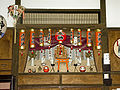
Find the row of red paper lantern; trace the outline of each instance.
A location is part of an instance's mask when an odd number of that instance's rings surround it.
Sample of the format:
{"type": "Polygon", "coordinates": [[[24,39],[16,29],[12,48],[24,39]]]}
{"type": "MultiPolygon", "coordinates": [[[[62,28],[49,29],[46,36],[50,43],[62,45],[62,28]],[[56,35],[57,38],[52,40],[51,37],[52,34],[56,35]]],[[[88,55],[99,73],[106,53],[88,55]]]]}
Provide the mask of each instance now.
{"type": "MultiPolygon", "coordinates": [[[[19,43],[20,49],[24,49],[25,47],[25,30],[21,30],[20,32],[19,39],[19,43]]],[[[101,30],[99,29],[97,29],[95,33],[96,39],[96,45],[97,49],[101,49],[101,30]]],[[[55,36],[56,40],[60,41],[58,42],[61,43],[66,39],[66,34],[63,32],[61,31],[63,30],[59,30],[59,32],[57,32],[55,36]],[[64,38],[60,40],[59,37],[61,38],[62,37],[64,38]],[[63,35],[59,35],[62,33],[63,35]]],[[[34,29],[31,29],[30,32],[30,48],[35,48],[35,35],[34,37],[35,33],[34,29]]],[[[87,29],[86,36],[87,42],[87,46],[90,47],[92,46],[91,31],[90,29],[87,29]]],[[[40,46],[44,46],[44,34],[43,29],[40,29],[39,36],[39,44],[40,46]]],[[[81,36],[82,38],[82,33],[81,29],[78,29],[78,37],[77,35],[78,39],[78,45],[82,45],[82,41],[81,36]]],[[[74,31],[75,30],[71,29],[70,39],[70,43],[74,43],[74,31]]],[[[48,32],[48,43],[51,43],[51,29],[49,29],[48,32]]]]}

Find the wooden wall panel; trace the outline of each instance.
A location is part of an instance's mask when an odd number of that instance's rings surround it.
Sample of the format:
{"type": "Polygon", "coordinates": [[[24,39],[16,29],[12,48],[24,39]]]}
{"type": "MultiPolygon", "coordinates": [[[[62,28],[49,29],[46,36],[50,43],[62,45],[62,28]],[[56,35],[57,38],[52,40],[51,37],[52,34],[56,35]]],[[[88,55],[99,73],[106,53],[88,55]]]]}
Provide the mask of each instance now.
{"type": "Polygon", "coordinates": [[[112,84],[119,84],[120,86],[120,74],[111,74],[112,82],[112,84]]]}
{"type": "Polygon", "coordinates": [[[0,59],[12,59],[12,51],[13,37],[13,30],[12,29],[8,29],[3,37],[3,38],[0,39],[0,59]]]}
{"type": "Polygon", "coordinates": [[[12,60],[0,60],[0,70],[11,70],[12,68],[12,60]]]}
{"type": "Polygon", "coordinates": [[[11,71],[0,71],[0,75],[11,75],[11,71]]]}
{"type": "Polygon", "coordinates": [[[113,29],[115,30],[109,30],[108,34],[109,46],[109,52],[111,63],[110,61],[111,65],[111,71],[120,71],[120,59],[114,54],[113,47],[114,44],[117,39],[120,38],[120,30],[119,32],[120,28],[119,30],[113,29]]]}
{"type": "Polygon", "coordinates": [[[17,90],[61,90],[58,88],[20,88],[17,90]]]}
{"type": "Polygon", "coordinates": [[[61,90],[102,90],[102,88],[95,88],[89,87],[91,88],[87,87],[89,88],[85,87],[87,88],[80,87],[82,88],[64,88],[61,90]]]}
{"type": "Polygon", "coordinates": [[[62,75],[62,84],[103,84],[103,75],[101,74],[83,74],[79,75],[62,75]]]}
{"type": "Polygon", "coordinates": [[[32,85],[35,84],[33,85],[37,84],[35,85],[42,84],[59,84],[60,80],[59,75],[19,75],[18,78],[18,85],[32,85]]]}

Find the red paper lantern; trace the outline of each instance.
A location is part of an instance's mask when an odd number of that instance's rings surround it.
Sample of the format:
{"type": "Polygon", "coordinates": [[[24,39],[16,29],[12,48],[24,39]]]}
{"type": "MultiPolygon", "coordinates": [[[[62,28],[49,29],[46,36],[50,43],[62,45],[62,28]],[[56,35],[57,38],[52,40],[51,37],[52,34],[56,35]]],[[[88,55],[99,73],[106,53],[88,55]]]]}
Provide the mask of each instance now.
{"type": "Polygon", "coordinates": [[[51,36],[52,38],[51,33],[51,29],[49,29],[48,32],[48,42],[51,43],[51,36]]]}
{"type": "Polygon", "coordinates": [[[65,39],[66,41],[66,35],[62,30],[58,30],[60,31],[55,34],[55,38],[58,42],[59,40],[59,43],[62,43],[65,39]]]}
{"type": "Polygon", "coordinates": [[[44,44],[44,34],[43,29],[40,29],[39,40],[40,43],[38,44],[41,46],[45,45],[44,44]]]}
{"type": "Polygon", "coordinates": [[[20,32],[19,39],[19,43],[20,49],[25,49],[25,30],[21,30],[20,32]]]}
{"type": "Polygon", "coordinates": [[[70,39],[70,43],[74,43],[74,30],[72,28],[71,30],[70,34],[71,32],[70,39]]]}
{"type": "Polygon", "coordinates": [[[95,34],[96,34],[96,45],[97,49],[101,49],[101,30],[99,29],[98,28],[95,34]]]}
{"type": "Polygon", "coordinates": [[[44,72],[49,72],[49,67],[47,66],[46,65],[43,69],[44,72]]]}
{"type": "Polygon", "coordinates": [[[30,48],[34,48],[35,47],[35,43],[34,38],[35,33],[34,29],[31,29],[30,34],[30,48]]]}
{"type": "Polygon", "coordinates": [[[82,38],[82,33],[81,29],[78,29],[78,44],[79,46],[82,45],[82,41],[81,36],[82,38]]]}
{"type": "Polygon", "coordinates": [[[89,29],[87,29],[87,36],[86,34],[87,38],[87,46],[90,47],[92,46],[91,35],[91,30],[89,29]]]}
{"type": "Polygon", "coordinates": [[[90,53],[90,50],[88,50],[88,53],[90,53]]]}

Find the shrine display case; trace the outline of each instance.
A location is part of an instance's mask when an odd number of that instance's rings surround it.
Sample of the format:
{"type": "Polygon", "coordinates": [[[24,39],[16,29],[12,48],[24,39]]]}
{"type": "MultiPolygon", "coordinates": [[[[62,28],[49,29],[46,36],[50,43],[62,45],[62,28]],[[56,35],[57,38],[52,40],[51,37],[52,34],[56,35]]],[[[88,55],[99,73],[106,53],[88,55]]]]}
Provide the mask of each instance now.
{"type": "MultiPolygon", "coordinates": [[[[3,52],[0,52],[1,57],[0,58],[1,59],[0,65],[4,66],[3,63],[7,65],[4,69],[4,71],[7,71],[9,66],[9,72],[11,69],[11,73],[15,78],[15,90],[80,90],[78,89],[85,90],[106,90],[113,89],[119,87],[119,74],[114,71],[119,71],[119,67],[117,67],[119,64],[119,54],[116,59],[114,57],[113,50],[112,46],[115,46],[115,51],[114,53],[118,55],[119,48],[115,45],[119,46],[116,41],[120,42],[119,41],[118,35],[113,38],[110,38],[117,32],[111,31],[107,32],[105,14],[105,0],[100,0],[101,4],[100,9],[25,9],[24,13],[25,18],[24,19],[21,17],[16,24],[15,30],[7,31],[8,38],[1,38],[5,41],[2,44],[2,46],[9,42],[10,48],[5,49],[4,53],[8,52],[4,58],[3,52]],[[9,58],[13,62],[8,61],[8,63],[1,60],[5,59],[6,56],[9,61],[9,58]],[[116,61],[117,64],[113,64],[114,62],[114,58],[116,61]],[[110,55],[110,60],[108,59],[110,55]]],[[[0,71],[3,72],[3,68],[0,66],[0,71]]],[[[16,2],[19,3],[21,2],[16,2]]]]}
{"type": "MultiPolygon", "coordinates": [[[[28,89],[32,90],[31,86],[34,88],[47,86],[45,87],[53,86],[58,87],[60,86],[63,90],[62,86],[68,86],[68,85],[81,87],[79,86],[93,86],[93,89],[95,85],[100,86],[98,90],[101,89],[104,83],[103,82],[102,57],[103,53],[102,50],[103,48],[101,43],[102,33],[101,35],[102,31],[103,28],[101,24],[100,17],[100,10],[46,10],[35,10],[29,9],[25,11],[25,19],[20,21],[21,22],[17,24],[17,35],[16,54],[17,62],[18,68],[17,66],[18,71],[15,73],[18,73],[17,78],[17,83],[19,90],[28,90],[28,89]],[[81,21],[84,19],[84,22],[81,21]]],[[[95,90],[97,90],[98,89],[96,87],[95,90]]],[[[54,89],[53,87],[51,90],[54,89]]]]}
{"type": "Polygon", "coordinates": [[[100,0],[100,9],[28,9],[20,5],[21,0],[16,0],[16,5],[10,5],[8,8],[8,13],[12,16],[14,20],[19,20],[14,22],[15,28],[7,27],[6,22],[0,14],[0,23],[1,27],[0,32],[0,89],[15,90],[116,90],[120,88],[120,45],[120,28],[106,28],[106,17],[105,0],[100,0]],[[10,9],[14,7],[19,8],[19,11],[15,10],[19,13],[14,13],[12,9],[10,9]],[[15,18],[13,14],[19,14],[19,16],[15,18]]]}

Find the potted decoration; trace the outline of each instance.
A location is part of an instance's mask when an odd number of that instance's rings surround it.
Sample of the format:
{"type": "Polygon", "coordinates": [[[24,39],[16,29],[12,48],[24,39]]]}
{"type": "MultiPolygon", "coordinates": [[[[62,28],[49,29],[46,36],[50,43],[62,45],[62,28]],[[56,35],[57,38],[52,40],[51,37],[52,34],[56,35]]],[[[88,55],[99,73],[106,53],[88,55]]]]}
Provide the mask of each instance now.
{"type": "Polygon", "coordinates": [[[87,60],[87,66],[90,66],[90,60],[89,60],[91,56],[91,54],[90,49],[89,51],[85,53],[87,60]]]}
{"type": "Polygon", "coordinates": [[[31,61],[31,66],[34,66],[34,62],[35,58],[37,55],[36,56],[36,51],[34,49],[33,52],[32,50],[30,54],[29,52],[29,56],[31,61]]]}
{"type": "Polygon", "coordinates": [[[14,23],[14,29],[15,27],[14,34],[14,44],[16,44],[16,25],[19,18],[19,16],[20,18],[22,14],[24,20],[24,12],[25,8],[22,6],[14,5],[10,5],[8,8],[8,16],[10,14],[11,17],[13,17],[14,23]]]}
{"type": "Polygon", "coordinates": [[[80,72],[85,72],[86,71],[86,67],[85,66],[81,66],[80,68],[80,72]]]}

